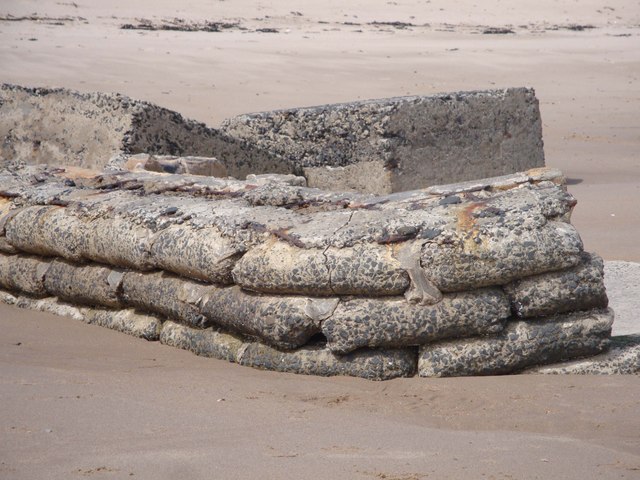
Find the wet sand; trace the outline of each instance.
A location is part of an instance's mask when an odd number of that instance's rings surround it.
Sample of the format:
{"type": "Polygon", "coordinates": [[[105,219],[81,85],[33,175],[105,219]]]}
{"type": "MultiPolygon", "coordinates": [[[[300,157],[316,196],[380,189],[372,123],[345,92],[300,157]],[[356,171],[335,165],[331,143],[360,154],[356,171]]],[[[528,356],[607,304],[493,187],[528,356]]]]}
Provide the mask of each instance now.
{"type": "MultiPolygon", "coordinates": [[[[378,383],[349,378],[316,378],[258,371],[209,359],[71,320],[0,305],[0,429],[0,478],[46,478],[372,478],[401,479],[448,478],[640,478],[640,377],[557,377],[523,376],[434,380],[414,378],[378,383]]],[[[106,1],[97,3],[22,0],[0,3],[0,81],[32,86],[66,87],[84,91],[115,91],[162,105],[215,127],[226,117],[245,112],[390,96],[518,86],[533,86],[540,100],[547,165],[562,168],[579,203],[572,218],[588,249],[608,259],[640,262],[640,9],[635,1],[534,2],[412,1],[329,1],[311,6],[298,2],[222,1],[106,1]],[[207,20],[233,24],[219,32],[121,29],[121,25],[203,25],[207,20]],[[490,27],[515,33],[484,34],[490,27]]]]}

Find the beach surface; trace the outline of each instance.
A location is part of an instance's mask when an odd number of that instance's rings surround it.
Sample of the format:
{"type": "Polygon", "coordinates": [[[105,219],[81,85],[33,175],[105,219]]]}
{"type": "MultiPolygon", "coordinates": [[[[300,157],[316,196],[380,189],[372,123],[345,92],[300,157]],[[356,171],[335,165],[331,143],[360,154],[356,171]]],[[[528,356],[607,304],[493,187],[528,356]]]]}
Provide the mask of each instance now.
{"type": "MultiPolygon", "coordinates": [[[[544,376],[531,375],[456,379],[402,379],[379,383],[350,378],[317,378],[259,371],[194,355],[66,318],[0,305],[0,478],[346,478],[410,480],[428,478],[640,478],[640,376],[544,376]]],[[[117,92],[152,102],[212,126],[240,113],[383,97],[526,86],[534,88],[540,101],[547,166],[562,168],[578,201],[572,220],[588,249],[611,261],[640,262],[640,7],[637,1],[530,2],[415,0],[329,0],[321,3],[253,0],[101,1],[8,0],[0,3],[0,81],[35,87],[64,87],[86,92],[117,92]]],[[[624,313],[623,333],[640,332],[637,309],[628,305],[640,297],[637,264],[615,263],[616,269],[637,283],[616,279],[611,305],[624,313]]]]}

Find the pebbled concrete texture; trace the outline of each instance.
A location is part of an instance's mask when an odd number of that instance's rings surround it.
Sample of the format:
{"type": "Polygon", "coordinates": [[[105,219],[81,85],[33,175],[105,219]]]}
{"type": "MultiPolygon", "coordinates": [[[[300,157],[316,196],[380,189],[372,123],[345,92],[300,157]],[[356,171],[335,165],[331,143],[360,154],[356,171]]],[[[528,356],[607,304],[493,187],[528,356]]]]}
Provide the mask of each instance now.
{"type": "Polygon", "coordinates": [[[630,335],[612,337],[609,349],[603,353],[589,358],[567,362],[536,367],[526,373],[555,374],[578,374],[601,375],[624,374],[640,374],[640,334],[630,335]]]}
{"type": "Polygon", "coordinates": [[[0,162],[15,161],[81,166],[87,168],[124,168],[139,167],[153,171],[245,178],[250,173],[293,173],[305,175],[309,186],[380,194],[417,189],[426,186],[501,175],[544,166],[542,130],[538,101],[532,89],[523,88],[392,98],[243,115],[225,121],[220,130],[186,119],[176,112],[118,94],[104,93],[80,93],[65,89],[33,88],[2,84],[0,88],[0,162]]]}
{"type": "MultiPolygon", "coordinates": [[[[278,159],[243,141],[232,138],[222,132],[195,121],[186,119],[178,113],[147,102],[132,99],[124,95],[108,93],[79,93],[68,89],[30,88],[2,83],[0,87],[0,164],[12,161],[78,166],[97,169],[105,167],[111,158],[119,155],[144,153],[175,156],[216,157],[223,165],[212,165],[212,161],[196,159],[174,167],[201,173],[227,174],[242,178],[251,173],[287,173],[291,170],[278,159]]],[[[163,168],[156,164],[155,169],[163,168]]]]}
{"type": "Polygon", "coordinates": [[[493,375],[517,372],[527,367],[559,362],[582,357],[591,357],[607,350],[610,345],[610,334],[613,321],[613,313],[609,310],[594,310],[586,312],[575,312],[527,321],[511,321],[503,331],[496,335],[469,339],[451,340],[421,347],[418,367],[420,376],[428,377],[437,376],[493,375]]]}
{"type": "Polygon", "coordinates": [[[539,108],[533,89],[521,88],[423,96],[400,97],[241,115],[223,122],[222,129],[231,135],[249,141],[282,158],[307,177],[310,186],[321,188],[341,188],[379,194],[417,189],[428,186],[512,173],[544,165],[542,130],[539,108]]]}

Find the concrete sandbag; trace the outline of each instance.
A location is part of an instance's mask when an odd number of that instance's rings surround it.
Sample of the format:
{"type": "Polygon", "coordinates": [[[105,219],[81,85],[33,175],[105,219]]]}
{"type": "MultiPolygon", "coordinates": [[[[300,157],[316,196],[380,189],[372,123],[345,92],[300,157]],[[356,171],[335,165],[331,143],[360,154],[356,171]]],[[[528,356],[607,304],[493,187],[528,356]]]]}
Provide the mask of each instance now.
{"type": "Polygon", "coordinates": [[[409,287],[409,276],[393,256],[393,249],[386,245],[366,244],[342,249],[331,247],[324,249],[304,249],[290,245],[281,241],[271,241],[251,249],[243,256],[236,266],[233,272],[235,282],[244,288],[264,292],[321,295],[365,295],[376,296],[401,294],[409,287]]]}
{"type": "Polygon", "coordinates": [[[505,374],[519,371],[527,367],[546,364],[599,354],[609,347],[613,314],[612,310],[594,310],[587,312],[573,313],[535,320],[510,322],[503,332],[493,337],[458,339],[421,347],[418,366],[419,375],[423,377],[436,377],[505,374]]]}
{"type": "Polygon", "coordinates": [[[10,244],[21,251],[46,256],[58,256],[76,262],[82,261],[82,254],[86,247],[84,243],[85,237],[82,233],[86,227],[80,219],[75,216],[69,214],[66,208],[57,206],[32,206],[24,209],[15,215],[5,226],[6,238],[10,244]]]}
{"type": "Polygon", "coordinates": [[[193,326],[203,328],[209,325],[208,321],[200,312],[200,304],[203,297],[210,287],[161,272],[149,273],[126,272],[122,280],[122,299],[127,305],[193,326]]]}
{"type": "Polygon", "coordinates": [[[635,335],[617,336],[611,338],[611,345],[608,351],[598,355],[588,358],[567,362],[536,367],[528,370],[523,373],[552,374],[577,374],[600,375],[640,374],[640,333],[635,335]]]}
{"type": "Polygon", "coordinates": [[[239,364],[257,368],[276,371],[310,375],[327,376],[345,375],[365,378],[371,380],[386,380],[399,377],[412,377],[415,373],[417,352],[415,348],[396,349],[388,350],[362,349],[343,356],[336,355],[325,347],[319,345],[303,347],[294,351],[284,352],[259,343],[250,343],[245,346],[238,360],[239,364]]]}
{"type": "Polygon", "coordinates": [[[346,353],[362,347],[399,347],[423,344],[450,337],[494,334],[502,330],[505,321],[510,315],[509,301],[500,289],[482,289],[475,291],[444,295],[441,301],[433,305],[415,305],[408,302],[403,298],[383,299],[373,298],[355,298],[341,301],[331,317],[327,318],[322,324],[322,332],[326,336],[328,349],[336,353],[346,353]]]}
{"type": "Polygon", "coordinates": [[[120,310],[98,309],[87,309],[85,316],[85,323],[92,324],[108,328],[124,333],[151,341],[156,341],[159,339],[162,326],[162,321],[157,317],[137,312],[133,309],[120,310]]]}
{"type": "Polygon", "coordinates": [[[14,254],[19,252],[19,250],[12,246],[7,240],[5,236],[0,234],[0,253],[14,254]]]}
{"type": "Polygon", "coordinates": [[[293,349],[305,344],[312,336],[320,332],[320,322],[332,314],[338,303],[338,298],[310,298],[298,296],[283,296],[252,294],[235,286],[210,291],[210,296],[202,303],[202,312],[210,322],[240,333],[256,337],[269,344],[282,349],[293,349]]]}
{"type": "Polygon", "coordinates": [[[237,358],[238,353],[243,345],[243,341],[234,335],[218,332],[211,328],[203,329],[196,329],[170,321],[166,321],[163,325],[160,335],[160,343],[190,351],[196,355],[235,362],[237,358]]]}
{"type": "Polygon", "coordinates": [[[124,272],[96,264],[80,265],[74,265],[62,260],[54,260],[46,273],[44,281],[45,288],[49,293],[69,302],[94,306],[98,305],[115,308],[119,308],[123,305],[119,297],[119,293],[124,272]]]}
{"type": "Polygon", "coordinates": [[[0,290],[0,303],[3,303],[9,305],[14,305],[17,303],[19,295],[15,292],[13,293],[7,292],[9,291],[0,290]]]}
{"type": "Polygon", "coordinates": [[[48,294],[44,283],[45,275],[50,267],[50,262],[46,259],[40,257],[24,255],[11,255],[0,253],[0,288],[37,297],[47,296],[48,294]]]}
{"type": "Polygon", "coordinates": [[[441,291],[447,292],[460,291],[492,285],[503,285],[519,278],[546,272],[569,268],[578,264],[581,260],[582,242],[578,233],[572,225],[562,222],[552,221],[538,228],[493,228],[486,230],[471,230],[464,240],[451,243],[426,242],[423,248],[421,262],[426,275],[441,291]]]}
{"type": "Polygon", "coordinates": [[[608,301],[604,284],[604,263],[601,257],[594,254],[584,253],[580,264],[567,270],[536,275],[517,280],[505,286],[505,290],[509,297],[514,311],[520,317],[525,318],[551,315],[557,313],[607,307],[608,301]]]}
{"type": "Polygon", "coordinates": [[[14,208],[14,205],[11,199],[2,197],[0,195],[0,253],[17,253],[18,251],[15,247],[10,244],[6,238],[5,231],[5,224],[21,210],[14,208]]]}
{"type": "Polygon", "coordinates": [[[153,269],[154,264],[150,253],[153,235],[153,231],[145,226],[136,224],[125,218],[98,218],[87,222],[83,233],[84,243],[83,256],[90,260],[115,266],[131,268],[143,271],[153,269]]]}
{"type": "Polygon", "coordinates": [[[162,230],[154,237],[151,249],[151,254],[153,261],[157,267],[185,276],[199,280],[222,284],[228,284],[233,282],[231,272],[236,262],[245,249],[232,239],[224,236],[216,228],[204,228],[198,229],[184,225],[175,225],[162,230]]]}

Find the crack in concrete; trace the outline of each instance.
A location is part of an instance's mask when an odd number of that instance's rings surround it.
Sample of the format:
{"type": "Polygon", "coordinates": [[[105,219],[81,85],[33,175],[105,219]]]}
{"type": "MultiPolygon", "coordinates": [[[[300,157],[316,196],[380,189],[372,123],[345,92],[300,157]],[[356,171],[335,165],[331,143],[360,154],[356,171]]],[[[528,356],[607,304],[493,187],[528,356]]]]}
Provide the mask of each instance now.
{"type": "MultiPolygon", "coordinates": [[[[325,259],[325,267],[327,268],[328,274],[329,288],[333,294],[337,294],[333,286],[333,279],[332,277],[333,273],[333,269],[329,263],[329,259],[327,255],[328,250],[332,247],[331,242],[323,251],[323,255],[325,259]]],[[[333,237],[337,235],[339,231],[347,227],[351,221],[356,211],[351,211],[349,217],[346,222],[340,227],[334,231],[333,237]]]]}

